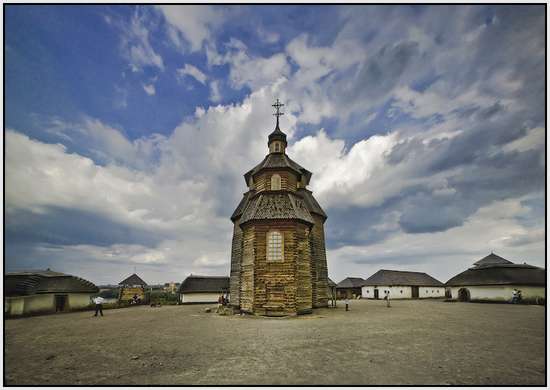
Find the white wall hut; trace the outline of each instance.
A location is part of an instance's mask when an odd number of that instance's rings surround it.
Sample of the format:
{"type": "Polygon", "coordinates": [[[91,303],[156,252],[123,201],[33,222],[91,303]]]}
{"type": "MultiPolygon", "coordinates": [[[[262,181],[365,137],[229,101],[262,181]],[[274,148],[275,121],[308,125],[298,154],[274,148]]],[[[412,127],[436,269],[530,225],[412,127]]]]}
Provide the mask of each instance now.
{"type": "Polygon", "coordinates": [[[181,284],[179,290],[179,298],[180,302],[185,304],[190,303],[217,303],[220,295],[228,296],[229,291],[229,277],[223,276],[201,276],[189,275],[181,284]]]}
{"type": "Polygon", "coordinates": [[[450,279],[446,284],[450,290],[452,299],[463,301],[493,301],[502,302],[511,301],[513,289],[521,290],[522,299],[526,302],[539,303],[545,301],[546,270],[527,264],[517,264],[492,253],[473,264],[474,266],[450,279]]]}
{"type": "Polygon", "coordinates": [[[390,291],[390,299],[436,298],[441,298],[445,296],[445,289],[443,283],[425,273],[421,272],[386,270],[380,270],[364,281],[362,288],[362,298],[382,299],[387,291],[390,291]]]}
{"type": "Polygon", "coordinates": [[[30,314],[64,312],[88,307],[91,303],[90,297],[100,291],[93,283],[78,277],[49,270],[14,272],[4,274],[4,313],[9,316],[17,316],[30,314]]]}

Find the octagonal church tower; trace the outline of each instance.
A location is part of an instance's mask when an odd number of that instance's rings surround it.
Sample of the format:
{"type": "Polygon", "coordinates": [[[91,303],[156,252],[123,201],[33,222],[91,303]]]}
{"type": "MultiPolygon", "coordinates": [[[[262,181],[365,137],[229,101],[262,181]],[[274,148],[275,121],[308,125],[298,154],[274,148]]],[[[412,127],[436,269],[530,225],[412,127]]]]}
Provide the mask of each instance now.
{"type": "Polygon", "coordinates": [[[291,315],[309,313],[316,307],[326,307],[328,303],[327,288],[328,283],[324,231],[324,226],[327,216],[307,188],[312,174],[288,157],[286,153],[286,135],[279,129],[280,104],[278,100],[275,104],[277,121],[275,129],[268,137],[269,152],[262,162],[244,175],[248,189],[231,217],[234,227],[231,258],[230,289],[231,305],[244,312],[272,316],[291,315]]]}

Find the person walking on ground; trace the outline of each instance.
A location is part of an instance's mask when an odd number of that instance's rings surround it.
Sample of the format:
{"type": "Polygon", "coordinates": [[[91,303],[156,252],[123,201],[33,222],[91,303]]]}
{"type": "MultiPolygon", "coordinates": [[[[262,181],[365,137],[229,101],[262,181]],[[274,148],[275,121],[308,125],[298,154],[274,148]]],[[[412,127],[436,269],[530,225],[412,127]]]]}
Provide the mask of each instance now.
{"type": "Polygon", "coordinates": [[[346,296],[345,301],[345,310],[348,311],[349,311],[349,300],[346,296]]]}
{"type": "Polygon", "coordinates": [[[385,290],[385,296],[384,298],[387,302],[387,307],[390,307],[390,293],[388,289],[386,292],[385,290]]]}
{"type": "Polygon", "coordinates": [[[223,307],[224,300],[223,295],[220,295],[218,299],[218,304],[217,308],[216,313],[220,313],[222,311],[223,307]]]}
{"type": "Polygon", "coordinates": [[[94,316],[97,317],[99,311],[102,317],[103,316],[102,307],[103,301],[104,303],[104,298],[100,297],[102,296],[98,296],[94,298],[93,301],[95,304],[95,312],[94,316]]]}
{"type": "Polygon", "coordinates": [[[513,304],[517,303],[518,299],[518,290],[514,288],[512,292],[512,298],[511,303],[513,304]]]}

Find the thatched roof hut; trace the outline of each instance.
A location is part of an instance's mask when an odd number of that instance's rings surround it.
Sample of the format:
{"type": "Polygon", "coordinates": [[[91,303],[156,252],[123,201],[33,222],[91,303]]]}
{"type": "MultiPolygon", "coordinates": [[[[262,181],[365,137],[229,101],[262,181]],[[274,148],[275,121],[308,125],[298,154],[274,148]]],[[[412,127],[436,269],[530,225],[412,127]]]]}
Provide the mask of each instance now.
{"type": "Polygon", "coordinates": [[[181,284],[178,291],[179,293],[179,300],[183,303],[210,303],[217,302],[220,295],[228,295],[230,283],[230,278],[226,276],[201,276],[189,275],[181,284]]]}
{"type": "Polygon", "coordinates": [[[100,290],[94,284],[82,278],[47,269],[5,273],[4,278],[4,293],[5,301],[4,310],[7,315],[14,316],[41,313],[61,312],[89,307],[91,296],[100,290]]]}
{"type": "Polygon", "coordinates": [[[370,277],[365,280],[363,285],[374,286],[376,285],[381,286],[437,286],[442,287],[443,283],[424,272],[389,270],[385,270],[383,269],[378,271],[370,277]]]}
{"type": "Polygon", "coordinates": [[[546,270],[526,263],[516,264],[491,252],[491,254],[475,262],[474,266],[448,280],[446,284],[450,290],[452,298],[464,301],[510,301],[515,291],[521,290],[521,296],[526,301],[540,302],[545,300],[546,270]]]}

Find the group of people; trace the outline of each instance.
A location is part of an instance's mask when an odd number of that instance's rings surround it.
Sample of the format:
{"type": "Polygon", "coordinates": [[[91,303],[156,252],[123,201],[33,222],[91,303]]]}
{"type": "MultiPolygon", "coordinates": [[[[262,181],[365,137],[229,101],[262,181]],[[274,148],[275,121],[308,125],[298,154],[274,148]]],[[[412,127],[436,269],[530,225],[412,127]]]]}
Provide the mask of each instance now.
{"type": "Polygon", "coordinates": [[[227,306],[229,303],[229,299],[225,296],[223,294],[219,296],[218,301],[218,307],[216,312],[218,313],[223,310],[223,307],[227,306]]]}

